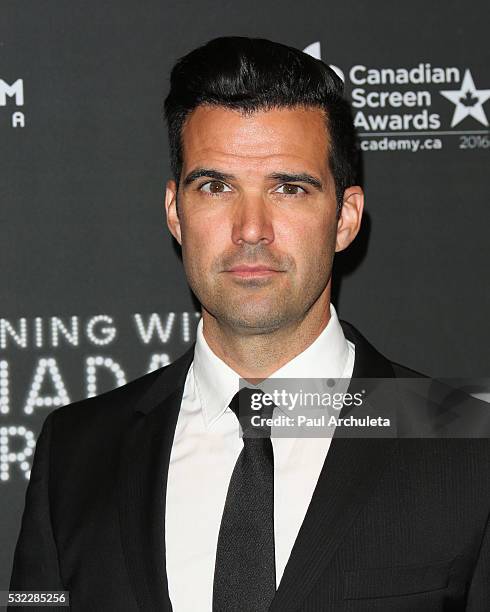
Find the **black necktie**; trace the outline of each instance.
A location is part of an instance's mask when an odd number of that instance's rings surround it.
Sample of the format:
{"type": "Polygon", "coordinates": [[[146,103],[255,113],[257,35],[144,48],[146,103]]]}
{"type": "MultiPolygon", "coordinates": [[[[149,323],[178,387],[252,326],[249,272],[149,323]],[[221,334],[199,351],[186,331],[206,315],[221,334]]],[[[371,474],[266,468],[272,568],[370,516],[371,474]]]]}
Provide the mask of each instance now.
{"type": "Polygon", "coordinates": [[[264,612],[268,610],[276,591],[275,565],[273,496],[274,492],[274,463],[272,443],[270,437],[270,426],[253,423],[252,416],[257,418],[271,416],[273,406],[257,410],[251,409],[251,399],[256,399],[262,391],[245,388],[236,393],[229,406],[239,419],[242,428],[244,445],[235,465],[230,481],[221,523],[217,547],[213,592],[213,612],[264,612]]]}

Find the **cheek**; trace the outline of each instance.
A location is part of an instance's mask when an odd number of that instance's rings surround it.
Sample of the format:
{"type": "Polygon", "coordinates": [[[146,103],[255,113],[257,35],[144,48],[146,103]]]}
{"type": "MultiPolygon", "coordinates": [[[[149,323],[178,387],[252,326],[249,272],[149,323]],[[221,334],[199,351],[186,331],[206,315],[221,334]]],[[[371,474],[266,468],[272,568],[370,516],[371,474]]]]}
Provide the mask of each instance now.
{"type": "Polygon", "coordinates": [[[317,267],[320,263],[319,258],[324,258],[332,249],[335,243],[336,225],[332,225],[332,221],[327,219],[317,218],[303,218],[296,221],[278,226],[276,230],[276,242],[281,249],[295,258],[298,268],[306,268],[317,267]]]}
{"type": "Polygon", "coordinates": [[[185,253],[189,263],[195,268],[204,269],[208,268],[225,249],[229,241],[229,232],[227,233],[225,223],[207,218],[195,216],[190,223],[187,219],[183,225],[183,245],[185,253]]]}

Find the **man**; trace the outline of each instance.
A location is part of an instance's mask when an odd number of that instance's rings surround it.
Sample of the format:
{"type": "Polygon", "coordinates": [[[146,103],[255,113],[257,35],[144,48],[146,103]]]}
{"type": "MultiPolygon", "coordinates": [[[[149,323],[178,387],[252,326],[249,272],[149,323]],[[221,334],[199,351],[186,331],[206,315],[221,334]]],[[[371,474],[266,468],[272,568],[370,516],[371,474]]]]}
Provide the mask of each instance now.
{"type": "MultiPolygon", "coordinates": [[[[216,39],[186,56],[173,68],[170,93],[165,103],[174,178],[167,183],[165,204],[169,229],[181,246],[188,282],[203,307],[195,344],[176,362],[101,396],[53,411],[47,418],[38,441],[13,568],[11,589],[69,590],[72,610],[143,610],[272,612],[335,611],[433,612],[443,610],[478,612],[490,609],[490,453],[488,439],[398,439],[394,437],[343,437],[337,427],[334,437],[272,437],[267,426],[260,435],[240,436],[237,403],[247,396],[238,392],[240,376],[253,390],[255,381],[282,379],[401,379],[415,374],[385,359],[349,323],[340,322],[330,301],[333,255],[350,244],[360,229],[364,194],[355,181],[355,135],[340,81],[325,64],[294,49],[265,40],[231,37],[216,39]]],[[[436,416],[449,414],[442,400],[432,402],[436,416]]]]}

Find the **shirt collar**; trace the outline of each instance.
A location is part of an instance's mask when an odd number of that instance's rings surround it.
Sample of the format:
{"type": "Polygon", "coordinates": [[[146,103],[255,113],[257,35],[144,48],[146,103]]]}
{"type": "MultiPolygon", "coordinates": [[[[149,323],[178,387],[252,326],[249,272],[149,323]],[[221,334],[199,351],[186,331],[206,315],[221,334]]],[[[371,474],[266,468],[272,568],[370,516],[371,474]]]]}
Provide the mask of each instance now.
{"type": "MultiPolygon", "coordinates": [[[[226,410],[234,395],[239,389],[239,382],[240,376],[213,352],[206,341],[203,334],[203,322],[201,317],[197,329],[196,342],[194,354],[193,367],[196,388],[202,408],[203,416],[206,427],[212,425],[226,410]]],[[[348,344],[337,316],[334,306],[330,304],[330,318],[327,325],[316,339],[301,353],[270,375],[270,378],[340,378],[344,371],[349,352],[348,344]]]]}

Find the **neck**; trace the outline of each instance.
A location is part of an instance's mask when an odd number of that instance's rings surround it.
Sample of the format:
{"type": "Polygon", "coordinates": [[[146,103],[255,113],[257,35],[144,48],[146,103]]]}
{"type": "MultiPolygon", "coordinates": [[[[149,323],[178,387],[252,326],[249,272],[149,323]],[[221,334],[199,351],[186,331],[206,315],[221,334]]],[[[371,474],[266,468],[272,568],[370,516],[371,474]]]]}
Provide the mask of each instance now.
{"type": "Polygon", "coordinates": [[[310,309],[303,319],[291,322],[287,325],[269,332],[253,334],[243,332],[223,324],[203,308],[202,314],[203,322],[203,335],[211,350],[223,361],[243,378],[255,383],[266,378],[305,350],[319,336],[330,320],[330,296],[329,292],[320,297],[310,309]]]}

